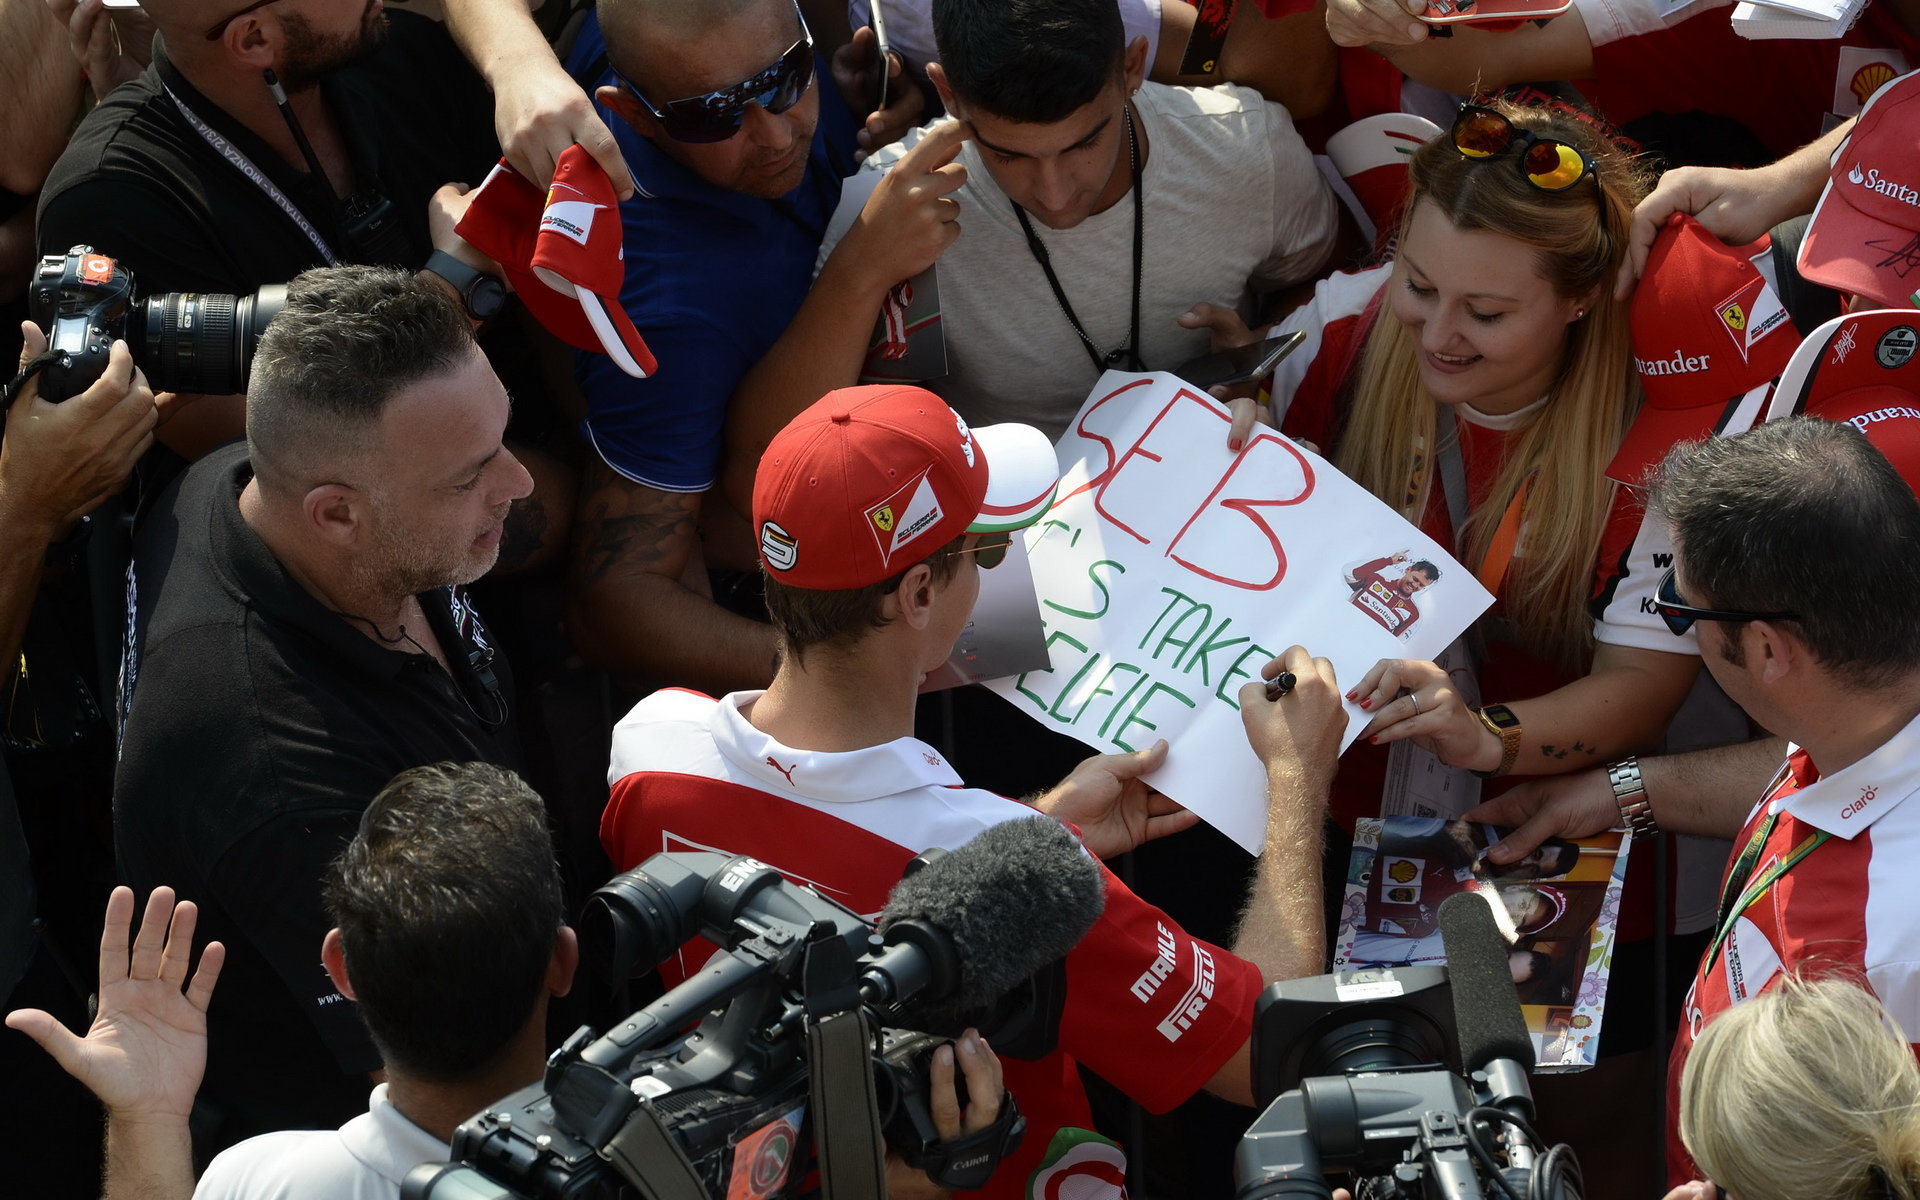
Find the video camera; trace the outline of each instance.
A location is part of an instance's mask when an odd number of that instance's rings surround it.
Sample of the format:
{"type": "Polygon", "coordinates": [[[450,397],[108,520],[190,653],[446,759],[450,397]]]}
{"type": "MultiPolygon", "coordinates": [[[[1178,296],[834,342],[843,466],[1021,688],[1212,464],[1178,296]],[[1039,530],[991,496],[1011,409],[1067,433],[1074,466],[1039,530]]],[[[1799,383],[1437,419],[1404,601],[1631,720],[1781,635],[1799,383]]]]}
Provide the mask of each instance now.
{"type": "Polygon", "coordinates": [[[1272,984],[1261,997],[1252,1041],[1256,1094],[1264,1110],[1241,1141],[1234,1164],[1238,1200],[1332,1196],[1324,1172],[1349,1172],[1359,1200],[1580,1200],[1579,1164],[1564,1144],[1543,1151],[1530,1123],[1534,1110],[1526,1073],[1535,1059],[1508,970],[1505,945],[1484,895],[1464,892],[1442,902],[1439,918],[1449,966],[1360,970],[1272,984]]]}
{"type": "Polygon", "coordinates": [[[1043,967],[1058,960],[1097,918],[1104,893],[1098,870],[1057,822],[1035,817],[996,825],[955,852],[929,851],[912,862],[876,926],[755,859],[707,853],[660,853],[599,889],[583,922],[583,936],[608,942],[617,972],[651,968],[697,934],[720,948],[701,970],[603,1035],[581,1027],[549,1058],[544,1081],[516,1092],[458,1127],[452,1145],[457,1163],[423,1165],[409,1174],[401,1194],[408,1200],[718,1200],[733,1193],[775,1198],[806,1194],[817,1145],[823,1195],[862,1195],[863,1173],[879,1163],[879,1138],[946,1189],[975,1190],[1018,1145],[1026,1125],[1009,1095],[994,1126],[942,1144],[926,1099],[931,1053],[947,1038],[900,1027],[913,1024],[953,1029],[975,1024],[1045,1054],[1063,997],[1043,967]],[[1008,935],[1028,935],[1024,959],[1007,962],[1008,935]],[[1030,936],[1034,904],[1049,906],[1038,937],[1030,936]]]}
{"type": "Polygon", "coordinates": [[[254,350],[264,329],[286,306],[286,285],[269,285],[248,296],[172,292],[137,300],[133,274],[117,261],[82,244],[64,254],[43,257],[29,289],[30,318],[46,332],[50,350],[59,356],[41,376],[40,395],[50,401],[61,401],[83,392],[105,372],[113,340],[124,340],[154,389],[220,395],[245,391],[254,350]]]}

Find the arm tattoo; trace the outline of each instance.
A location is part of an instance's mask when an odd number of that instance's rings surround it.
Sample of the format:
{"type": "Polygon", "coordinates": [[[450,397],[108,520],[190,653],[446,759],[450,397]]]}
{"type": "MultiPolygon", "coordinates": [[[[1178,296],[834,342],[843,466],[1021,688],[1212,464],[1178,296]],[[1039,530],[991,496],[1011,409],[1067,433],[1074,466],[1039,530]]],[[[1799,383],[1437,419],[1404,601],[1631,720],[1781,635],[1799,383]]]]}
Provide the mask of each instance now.
{"type": "Polygon", "coordinates": [[[699,493],[671,493],[628,482],[617,482],[603,467],[593,473],[593,488],[579,526],[578,564],[588,585],[596,584],[614,571],[676,574],[680,565],[672,560],[683,557],[694,534],[694,524],[700,502],[699,493]]]}

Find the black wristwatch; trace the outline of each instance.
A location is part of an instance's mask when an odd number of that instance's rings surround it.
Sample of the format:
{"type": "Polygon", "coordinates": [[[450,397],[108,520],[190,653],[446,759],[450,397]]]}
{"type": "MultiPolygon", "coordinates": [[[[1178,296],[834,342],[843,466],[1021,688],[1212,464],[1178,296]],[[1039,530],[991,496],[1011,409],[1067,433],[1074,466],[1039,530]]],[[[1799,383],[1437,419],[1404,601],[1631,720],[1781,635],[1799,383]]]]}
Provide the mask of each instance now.
{"type": "Polygon", "coordinates": [[[445,251],[435,249],[423,268],[445,280],[458,295],[468,316],[475,321],[485,321],[499,313],[505,302],[505,289],[500,280],[463,262],[445,251]]]}

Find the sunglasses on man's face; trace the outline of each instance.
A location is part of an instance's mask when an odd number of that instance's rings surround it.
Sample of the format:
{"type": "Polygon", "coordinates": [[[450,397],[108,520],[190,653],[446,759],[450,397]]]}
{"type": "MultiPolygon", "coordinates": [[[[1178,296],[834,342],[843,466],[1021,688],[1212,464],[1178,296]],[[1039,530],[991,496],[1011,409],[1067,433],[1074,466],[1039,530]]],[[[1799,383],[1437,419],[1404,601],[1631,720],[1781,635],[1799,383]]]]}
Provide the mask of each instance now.
{"type": "Polygon", "coordinates": [[[1677,636],[1684,635],[1697,620],[1736,622],[1759,620],[1800,620],[1796,614],[1781,612],[1751,612],[1705,608],[1687,604],[1677,592],[1676,568],[1669,568],[1659,584],[1654,600],[1654,606],[1671,632],[1677,636]]]}
{"type": "Polygon", "coordinates": [[[1581,150],[1557,139],[1544,138],[1516,127],[1504,114],[1474,105],[1464,105],[1453,123],[1451,135],[1454,148],[1464,157],[1475,160],[1487,160],[1499,155],[1517,142],[1521,148],[1516,160],[1521,173],[1534,187],[1551,192],[1564,191],[1573,187],[1594,170],[1593,164],[1581,150]]]}
{"type": "Polygon", "coordinates": [[[801,38],[774,63],[745,80],[725,88],[656,105],[625,76],[615,71],[622,84],[646,109],[667,135],[683,143],[705,144],[726,141],[740,131],[749,105],[757,105],[774,116],[788,111],[803,98],[813,81],[815,70],[811,32],[796,6],[795,12],[800,21],[801,38]]]}
{"type": "Polygon", "coordinates": [[[978,540],[975,545],[954,552],[958,554],[973,554],[977,556],[976,560],[982,569],[992,569],[1004,561],[1009,551],[1012,537],[1011,531],[978,535],[978,540]]]}

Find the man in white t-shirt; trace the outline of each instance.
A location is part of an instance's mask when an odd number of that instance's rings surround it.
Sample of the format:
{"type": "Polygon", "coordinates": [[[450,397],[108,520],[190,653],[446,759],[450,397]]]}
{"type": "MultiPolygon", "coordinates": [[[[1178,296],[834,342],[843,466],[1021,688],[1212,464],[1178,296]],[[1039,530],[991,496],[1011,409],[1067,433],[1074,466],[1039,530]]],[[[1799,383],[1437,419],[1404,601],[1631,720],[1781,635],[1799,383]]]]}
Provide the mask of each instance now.
{"type": "Polygon", "coordinates": [[[872,156],[866,168],[886,172],[843,237],[829,232],[814,288],[787,332],[751,374],[730,417],[728,489],[744,511],[760,451],[787,420],[826,391],[858,381],[872,330],[897,276],[902,244],[919,246],[922,266],[935,261],[948,374],[926,384],[972,423],[1025,421],[1056,439],[1105,368],[1172,369],[1210,349],[1207,323],[1185,314],[1198,302],[1250,318],[1253,295],[1317,275],[1335,249],[1339,208],[1284,108],[1245,88],[1188,89],[1145,83],[1149,47],[1142,36],[1129,42],[1112,0],[1009,5],[991,0],[933,0],[933,22],[941,59],[928,70],[953,121],[929,126],[872,156]]]}

